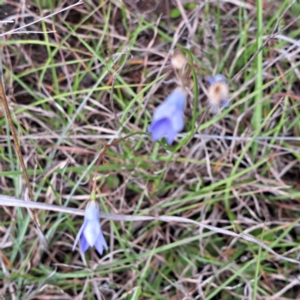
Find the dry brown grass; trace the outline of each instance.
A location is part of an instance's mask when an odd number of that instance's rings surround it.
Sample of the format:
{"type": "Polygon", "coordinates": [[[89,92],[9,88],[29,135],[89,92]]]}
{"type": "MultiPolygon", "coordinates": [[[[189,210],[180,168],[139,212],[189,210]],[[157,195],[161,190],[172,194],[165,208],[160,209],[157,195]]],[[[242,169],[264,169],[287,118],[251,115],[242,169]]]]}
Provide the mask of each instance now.
{"type": "MultiPolygon", "coordinates": [[[[263,51],[262,69],[257,70],[257,60],[247,65],[257,50],[256,2],[252,1],[224,1],[186,6],[185,1],[91,1],[26,28],[29,33],[5,35],[2,45],[3,75],[12,116],[37,202],[81,209],[90,198],[93,186],[93,177],[97,180],[96,191],[104,212],[135,217],[142,215],[161,216],[178,216],[234,232],[252,235],[280,254],[298,260],[300,154],[299,125],[300,78],[299,67],[299,31],[295,5],[284,14],[284,8],[291,2],[264,2],[262,40],[266,41],[273,31],[279,18],[283,14],[279,29],[288,26],[267,42],[263,51]],[[185,129],[172,147],[162,141],[154,144],[145,133],[154,109],[181,80],[180,74],[175,74],[170,63],[173,51],[179,47],[190,49],[197,78],[188,75],[189,98],[185,114],[186,120],[185,129]],[[231,107],[213,116],[207,103],[205,76],[221,72],[231,80],[231,107]],[[259,129],[254,127],[255,108],[260,104],[262,109],[259,129]],[[256,89],[258,75],[263,77],[261,90],[256,89]],[[97,158],[101,150],[104,157],[98,167],[97,158]],[[197,83],[199,87],[197,96],[193,88],[197,83]],[[261,92],[263,96],[257,102],[256,95],[261,92]],[[119,139],[129,134],[134,134],[127,139],[119,139]]],[[[223,234],[218,234],[193,224],[156,221],[109,221],[103,218],[102,228],[110,249],[101,257],[92,249],[84,255],[70,251],[83,218],[42,209],[38,216],[50,250],[42,250],[35,228],[25,210],[3,206],[0,212],[0,268],[1,290],[6,299],[278,299],[300,299],[298,265],[280,259],[254,244],[223,234]]],[[[0,121],[0,194],[23,198],[25,188],[20,167],[3,112],[0,121]]],[[[13,19],[15,23],[2,26],[2,33],[74,3],[69,1],[15,1],[7,1],[0,7],[0,19],[13,19]]]]}

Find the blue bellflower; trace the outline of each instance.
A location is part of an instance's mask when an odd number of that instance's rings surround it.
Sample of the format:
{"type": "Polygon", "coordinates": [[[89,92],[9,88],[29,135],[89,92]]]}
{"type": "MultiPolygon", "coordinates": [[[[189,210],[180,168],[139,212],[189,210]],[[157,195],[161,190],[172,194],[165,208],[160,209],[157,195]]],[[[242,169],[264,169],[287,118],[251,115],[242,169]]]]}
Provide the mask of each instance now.
{"type": "Polygon", "coordinates": [[[214,113],[215,113],[221,108],[228,107],[229,103],[229,87],[227,83],[226,79],[223,75],[219,74],[218,74],[213,77],[207,76],[206,80],[210,86],[209,85],[208,92],[209,104],[210,104],[214,113]]]}
{"type": "Polygon", "coordinates": [[[178,87],[168,96],[164,102],[157,107],[153,115],[153,119],[147,131],[152,134],[152,140],[156,141],[161,138],[165,137],[168,143],[172,144],[178,132],[180,132],[184,127],[184,112],[187,94],[184,88],[178,87]]]}
{"type": "Polygon", "coordinates": [[[82,254],[90,247],[94,246],[100,255],[102,255],[104,249],[108,250],[108,247],[103,235],[100,222],[100,211],[98,206],[95,201],[90,201],[86,206],[84,218],[84,222],[79,231],[76,237],[73,247],[72,251],[74,251],[80,237],[80,247],[82,254]]]}

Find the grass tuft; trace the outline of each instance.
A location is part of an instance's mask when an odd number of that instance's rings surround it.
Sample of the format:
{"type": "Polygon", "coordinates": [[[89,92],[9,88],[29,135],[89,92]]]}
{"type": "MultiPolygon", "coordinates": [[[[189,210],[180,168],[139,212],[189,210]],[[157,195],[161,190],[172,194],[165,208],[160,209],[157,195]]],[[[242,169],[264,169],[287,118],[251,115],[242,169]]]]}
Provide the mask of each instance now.
{"type": "Polygon", "coordinates": [[[297,1],[217,1],[200,4],[183,1],[38,1],[0,1],[0,43],[3,80],[12,119],[36,202],[23,201],[26,189],[4,109],[0,111],[0,294],[8,299],[300,299],[298,278],[300,173],[299,54],[299,6],[297,1]],[[155,109],[177,86],[184,84],[189,92],[185,113],[185,127],[171,146],[163,139],[154,144],[146,132],[155,109]],[[74,240],[83,220],[84,207],[92,196],[101,203],[101,225],[109,250],[100,257],[93,248],[81,255],[78,248],[72,252],[74,240]],[[221,73],[227,77],[231,91],[230,106],[213,115],[208,104],[205,77],[221,73]],[[41,248],[36,228],[24,208],[37,209],[41,228],[49,243],[49,250],[41,248]],[[188,62],[184,72],[172,70],[171,57],[178,50],[186,56],[188,62]]]}

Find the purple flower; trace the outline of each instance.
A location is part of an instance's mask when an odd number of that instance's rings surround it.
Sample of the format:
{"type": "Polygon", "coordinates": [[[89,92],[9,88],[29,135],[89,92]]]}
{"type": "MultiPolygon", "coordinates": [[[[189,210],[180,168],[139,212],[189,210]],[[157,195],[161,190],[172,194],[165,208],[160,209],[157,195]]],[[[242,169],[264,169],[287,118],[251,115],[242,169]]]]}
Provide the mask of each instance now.
{"type": "Polygon", "coordinates": [[[172,144],[178,132],[182,130],[184,126],[184,116],[183,114],[185,106],[187,94],[184,88],[178,87],[170,94],[164,102],[157,107],[153,115],[153,119],[147,131],[152,134],[152,140],[155,141],[163,137],[165,137],[168,143],[172,144]]]}
{"type": "Polygon", "coordinates": [[[72,250],[73,252],[77,244],[80,237],[80,244],[81,252],[83,253],[90,247],[96,246],[95,247],[100,255],[102,255],[104,249],[108,250],[108,247],[103,235],[100,222],[100,211],[98,206],[95,201],[90,201],[86,207],[84,218],[84,222],[79,231],[77,235],[72,250]]]}
{"type": "Polygon", "coordinates": [[[210,86],[209,85],[208,92],[208,99],[214,113],[216,113],[219,109],[224,107],[228,107],[229,103],[228,98],[229,100],[229,88],[226,79],[223,75],[219,74],[218,74],[213,77],[207,76],[206,80],[210,86]]]}

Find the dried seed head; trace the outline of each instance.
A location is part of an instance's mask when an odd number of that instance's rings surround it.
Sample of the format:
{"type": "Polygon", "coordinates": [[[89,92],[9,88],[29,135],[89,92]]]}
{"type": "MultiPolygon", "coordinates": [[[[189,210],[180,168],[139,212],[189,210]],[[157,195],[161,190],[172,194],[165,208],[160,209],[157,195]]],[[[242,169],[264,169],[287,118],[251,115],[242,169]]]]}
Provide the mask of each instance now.
{"type": "Polygon", "coordinates": [[[227,100],[229,96],[229,89],[228,85],[222,82],[217,82],[215,83],[209,87],[208,92],[209,102],[210,100],[211,104],[218,106],[221,106],[221,102],[224,100],[227,100]]]}
{"type": "Polygon", "coordinates": [[[187,59],[185,55],[182,52],[178,51],[176,52],[175,52],[171,59],[171,63],[174,69],[178,70],[182,70],[185,66],[187,63],[187,59]]]}
{"type": "Polygon", "coordinates": [[[229,87],[224,76],[219,74],[218,74],[214,77],[207,77],[206,79],[207,81],[210,85],[208,89],[208,97],[209,103],[212,107],[214,113],[216,113],[220,108],[225,107],[228,105],[229,93],[229,87]]]}

